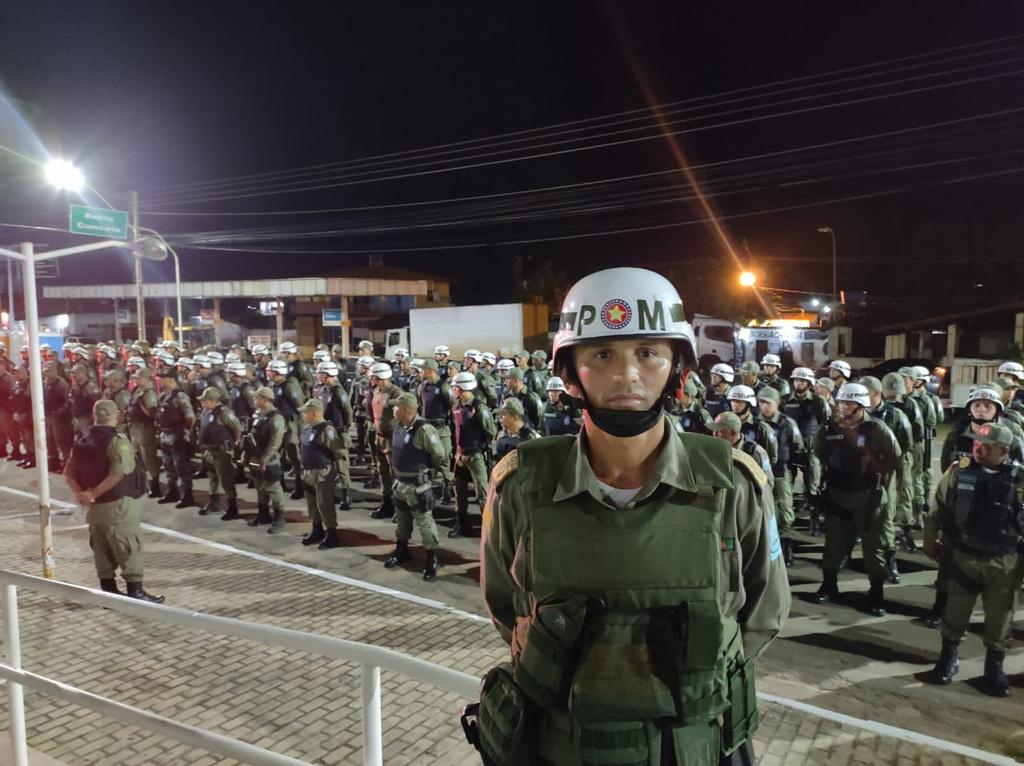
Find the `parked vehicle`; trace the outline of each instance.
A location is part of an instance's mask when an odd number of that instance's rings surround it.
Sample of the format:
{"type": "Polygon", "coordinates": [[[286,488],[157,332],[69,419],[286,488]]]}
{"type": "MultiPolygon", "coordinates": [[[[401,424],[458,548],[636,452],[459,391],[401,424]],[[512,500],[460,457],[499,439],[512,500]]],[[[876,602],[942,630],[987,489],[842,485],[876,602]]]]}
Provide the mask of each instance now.
{"type": "Polygon", "coordinates": [[[547,306],[540,304],[511,304],[473,305],[410,309],[408,326],[387,331],[385,353],[389,359],[396,348],[408,348],[414,357],[433,358],[435,346],[445,345],[450,348],[452,358],[460,359],[467,348],[507,355],[522,350],[550,349],[547,306]]]}

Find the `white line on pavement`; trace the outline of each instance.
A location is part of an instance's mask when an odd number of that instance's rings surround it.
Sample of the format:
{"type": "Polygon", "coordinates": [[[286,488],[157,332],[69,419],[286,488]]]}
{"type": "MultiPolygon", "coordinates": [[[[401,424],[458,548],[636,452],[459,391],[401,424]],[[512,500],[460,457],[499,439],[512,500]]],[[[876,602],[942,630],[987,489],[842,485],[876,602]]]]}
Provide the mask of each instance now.
{"type": "MultiPolygon", "coordinates": [[[[4,521],[16,519],[35,518],[39,516],[38,512],[23,513],[8,515],[4,515],[0,516],[0,521],[4,521]]],[[[56,511],[51,511],[51,515],[56,516],[70,515],[74,512],[73,509],[63,509],[56,511]]]]}

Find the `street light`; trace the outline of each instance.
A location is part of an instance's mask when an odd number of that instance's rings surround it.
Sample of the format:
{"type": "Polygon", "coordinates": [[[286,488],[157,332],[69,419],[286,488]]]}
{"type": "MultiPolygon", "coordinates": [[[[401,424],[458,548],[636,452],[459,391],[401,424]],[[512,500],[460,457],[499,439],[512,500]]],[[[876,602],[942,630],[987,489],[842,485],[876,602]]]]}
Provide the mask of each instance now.
{"type": "Polygon", "coordinates": [[[830,234],[832,241],[832,303],[837,304],[837,247],[836,236],[832,227],[824,226],[817,229],[818,233],[826,233],[830,234]]]}
{"type": "Polygon", "coordinates": [[[753,272],[745,271],[739,275],[739,284],[744,287],[754,287],[756,283],[756,276],[753,272]]]}
{"type": "Polygon", "coordinates": [[[69,161],[61,159],[52,159],[44,166],[44,171],[47,182],[58,189],[79,193],[85,185],[84,174],[69,161]]]}
{"type": "Polygon", "coordinates": [[[178,343],[183,346],[183,340],[182,301],[180,275],[180,264],[178,255],[172,246],[155,230],[143,227],[138,227],[139,231],[145,232],[150,235],[139,240],[135,243],[134,250],[137,258],[144,258],[154,261],[161,261],[166,260],[168,254],[172,255],[175,265],[175,278],[177,309],[178,343]]]}

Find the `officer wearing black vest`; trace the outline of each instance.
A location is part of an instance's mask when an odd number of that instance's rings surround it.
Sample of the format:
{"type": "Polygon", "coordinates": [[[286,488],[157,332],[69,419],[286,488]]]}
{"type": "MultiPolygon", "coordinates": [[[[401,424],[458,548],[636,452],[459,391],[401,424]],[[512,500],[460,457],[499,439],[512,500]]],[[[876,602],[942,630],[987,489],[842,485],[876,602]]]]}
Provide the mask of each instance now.
{"type": "Polygon", "coordinates": [[[317,374],[319,384],[314,390],[314,395],[324,403],[324,419],[334,427],[343,445],[336,462],[340,491],[338,506],[339,510],[351,510],[351,482],[349,458],[349,451],[352,445],[349,432],[354,420],[353,408],[348,394],[339,381],[340,367],[332,360],[318,363],[317,374]]]}
{"type": "Polygon", "coordinates": [[[942,617],[942,651],[933,672],[936,683],[948,684],[958,669],[958,646],[968,628],[975,603],[980,594],[984,611],[984,641],[986,652],[982,689],[991,696],[1009,697],[1010,687],[1003,668],[1004,657],[1009,645],[1011,624],[1024,573],[1018,558],[1024,530],[1024,471],[1021,464],[1008,458],[1013,437],[1009,428],[996,422],[981,425],[974,437],[971,457],[963,456],[946,470],[936,490],[936,506],[925,519],[924,551],[930,557],[937,560],[941,549],[949,548],[945,569],[947,600],[942,617]]]}
{"type": "Polygon", "coordinates": [[[344,448],[341,440],[334,426],[324,419],[324,403],[319,399],[310,399],[300,409],[303,420],[303,427],[300,433],[301,480],[304,484],[307,503],[307,511],[312,523],[311,532],[302,538],[302,544],[307,546],[317,544],[320,550],[334,548],[340,545],[337,532],[337,518],[334,493],[335,473],[335,464],[344,448]]]}
{"type": "MultiPolygon", "coordinates": [[[[812,370],[805,367],[795,367],[790,375],[791,393],[783,402],[782,411],[796,422],[806,446],[811,445],[818,430],[829,419],[829,406],[815,391],[817,381],[812,370]]],[[[808,449],[792,463],[792,481],[795,490],[798,472],[802,474],[803,484],[802,505],[806,505],[811,474],[810,461],[815,458],[808,449]]],[[[812,513],[809,520],[809,534],[816,537],[819,533],[819,521],[817,513],[812,513]]]]}
{"type": "Polygon", "coordinates": [[[143,587],[143,545],[140,521],[141,499],[146,487],[145,472],[137,462],[130,441],[116,430],[121,414],[117,405],[109,400],[99,400],[94,406],[94,424],[86,435],[74,445],[64,473],[65,480],[80,505],[87,508],[86,519],[89,525],[90,543],[102,591],[160,604],[165,598],[148,594],[143,587]],[[126,584],[126,594],[117,588],[116,573],[119,567],[126,584]]]}
{"type": "MultiPolygon", "coordinates": [[[[230,406],[242,425],[243,433],[249,433],[255,410],[255,388],[248,378],[248,368],[243,362],[231,362],[227,367],[229,390],[229,400],[230,406]]],[[[235,483],[243,483],[247,481],[245,474],[245,462],[239,445],[234,454],[235,470],[235,483]]]]}
{"type": "Polygon", "coordinates": [[[546,400],[543,416],[543,436],[552,436],[578,433],[582,423],[582,413],[577,402],[568,392],[562,379],[557,376],[550,376],[545,384],[547,401],[546,400]]]}
{"type": "Polygon", "coordinates": [[[710,426],[713,420],[710,414],[698,401],[699,389],[691,374],[683,384],[677,395],[679,408],[674,413],[678,418],[681,429],[686,433],[710,434],[710,426]]]}
{"type": "Polygon", "coordinates": [[[191,458],[192,448],[188,439],[197,420],[189,397],[179,386],[175,371],[172,367],[162,369],[159,374],[162,384],[162,389],[158,402],[156,422],[163,466],[168,478],[168,489],[166,495],[159,500],[159,504],[176,503],[175,508],[183,509],[196,505],[193,495],[192,483],[194,468],[191,458]]]}
{"type": "Polygon", "coordinates": [[[453,447],[451,428],[452,409],[454,398],[449,383],[441,378],[437,361],[433,359],[425,359],[421,373],[422,381],[417,392],[420,403],[420,416],[433,427],[444,451],[444,458],[439,467],[442,479],[440,498],[441,504],[451,504],[452,476],[451,458],[453,447]]]}
{"type": "Polygon", "coordinates": [[[497,433],[494,446],[494,460],[498,461],[504,458],[508,453],[517,448],[521,442],[532,439],[539,438],[540,434],[527,423],[525,413],[522,404],[518,399],[511,398],[504,401],[499,410],[499,421],[502,427],[497,433]]]}
{"type": "Polygon", "coordinates": [[[418,403],[414,394],[406,393],[400,396],[395,407],[396,426],[392,436],[392,458],[394,475],[393,492],[396,520],[396,547],[385,562],[385,568],[395,568],[411,558],[408,546],[414,521],[419,530],[422,542],[428,555],[422,577],[426,581],[435,580],[438,566],[437,551],[439,545],[436,525],[432,515],[434,496],[431,477],[447,460],[447,453],[433,426],[417,414],[418,403]]]}

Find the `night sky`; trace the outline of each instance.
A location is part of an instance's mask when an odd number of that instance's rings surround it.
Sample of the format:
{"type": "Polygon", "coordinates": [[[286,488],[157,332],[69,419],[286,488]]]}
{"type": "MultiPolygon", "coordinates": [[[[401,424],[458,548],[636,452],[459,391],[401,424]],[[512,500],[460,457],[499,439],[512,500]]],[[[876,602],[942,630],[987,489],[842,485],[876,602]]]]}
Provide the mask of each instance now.
{"type": "MultiPolygon", "coordinates": [[[[113,207],[125,210],[128,189],[141,191],[142,224],[160,229],[180,248],[184,278],[320,274],[380,261],[452,279],[458,303],[513,299],[517,274],[550,291],[600,265],[651,265],[672,275],[692,307],[720,311],[735,305],[734,262],[694,195],[678,158],[691,165],[732,249],[762,272],[763,284],[826,293],[831,289],[830,242],[816,227],[830,225],[838,233],[841,289],[868,291],[881,306],[926,316],[948,300],[964,305],[1015,298],[1024,272],[1021,201],[1024,148],[1024,17],[1012,2],[708,3],[474,3],[62,2],[5,3],[0,13],[0,87],[10,102],[0,109],[0,145],[39,160],[45,150],[74,160],[113,207]],[[179,215],[337,209],[341,212],[282,216],[179,215]],[[659,132],[650,104],[670,104],[662,112],[678,151],[659,132]]],[[[69,198],[41,186],[37,165],[0,150],[0,222],[63,228],[69,198]]],[[[67,282],[127,281],[127,259],[112,256],[63,265],[67,282]]],[[[62,246],[71,239],[55,231],[30,232],[36,242],[62,246]]],[[[27,232],[4,227],[3,244],[18,242],[27,232]]]]}

